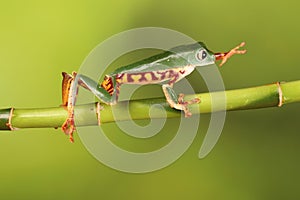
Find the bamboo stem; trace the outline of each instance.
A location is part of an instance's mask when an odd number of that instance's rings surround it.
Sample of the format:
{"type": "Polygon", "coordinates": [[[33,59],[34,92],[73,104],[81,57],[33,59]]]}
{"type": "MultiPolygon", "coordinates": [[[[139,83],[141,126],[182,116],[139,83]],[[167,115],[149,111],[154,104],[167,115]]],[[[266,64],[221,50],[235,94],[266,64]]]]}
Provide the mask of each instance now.
{"type": "MultiPolygon", "coordinates": [[[[300,81],[296,81],[283,83],[276,83],[262,86],[240,89],[231,90],[225,91],[226,99],[226,111],[237,110],[254,109],[272,107],[276,107],[281,104],[286,104],[300,102],[300,81]]],[[[101,104],[100,119],[101,124],[118,121],[127,120],[145,119],[149,118],[149,108],[154,109],[151,116],[153,118],[161,118],[165,116],[168,118],[179,117],[181,116],[181,112],[174,109],[170,108],[165,98],[156,98],[154,99],[146,99],[126,101],[122,101],[113,106],[101,104]],[[127,105],[129,109],[130,117],[127,113],[127,105]],[[118,116],[114,116],[114,112],[118,112],[118,116]],[[161,105],[152,107],[155,104],[161,105]],[[165,109],[165,113],[160,111],[165,109]]],[[[0,130],[12,130],[20,128],[60,127],[67,118],[67,110],[63,107],[54,107],[52,108],[13,109],[13,108],[0,109],[0,130]]],[[[76,106],[75,111],[76,126],[98,125],[97,120],[93,120],[97,117],[97,102],[89,104],[76,106]]],[[[185,99],[191,99],[197,97],[201,99],[201,103],[197,105],[191,105],[190,109],[193,114],[207,113],[211,112],[212,106],[211,98],[225,93],[219,92],[214,92],[212,93],[204,93],[193,95],[186,95],[185,99]]],[[[221,99],[216,98],[214,101],[214,112],[224,110],[222,106],[217,106],[224,104],[224,99],[220,98],[221,99]]]]}

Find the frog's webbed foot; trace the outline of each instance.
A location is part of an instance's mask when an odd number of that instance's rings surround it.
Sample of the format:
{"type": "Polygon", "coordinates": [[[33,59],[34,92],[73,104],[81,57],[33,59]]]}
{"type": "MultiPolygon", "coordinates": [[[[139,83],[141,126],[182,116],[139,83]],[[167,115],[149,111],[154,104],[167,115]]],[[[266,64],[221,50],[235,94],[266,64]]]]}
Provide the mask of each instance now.
{"type": "Polygon", "coordinates": [[[178,96],[178,104],[181,105],[183,112],[184,110],[185,116],[185,117],[189,117],[193,114],[189,111],[188,106],[188,105],[193,104],[195,104],[200,103],[200,99],[199,98],[195,98],[191,100],[187,101],[184,101],[184,94],[180,93],[178,96]]]}
{"type": "Polygon", "coordinates": [[[63,132],[67,135],[69,135],[69,139],[72,144],[74,142],[73,135],[74,131],[76,130],[75,126],[74,117],[74,107],[69,107],[68,110],[68,117],[61,127],[63,132]]]}
{"type": "Polygon", "coordinates": [[[189,117],[193,114],[189,111],[188,106],[188,105],[197,103],[201,102],[199,98],[195,98],[191,100],[187,101],[184,100],[184,94],[181,94],[177,95],[174,90],[173,91],[172,85],[166,84],[161,86],[165,95],[166,99],[170,106],[170,107],[174,108],[178,110],[182,110],[185,114],[185,117],[189,117]]]}
{"type": "Polygon", "coordinates": [[[67,110],[68,114],[67,118],[61,127],[62,131],[67,135],[69,135],[70,142],[74,143],[73,134],[76,129],[75,127],[74,116],[74,107],[72,103],[73,102],[75,97],[73,97],[72,92],[73,88],[77,89],[77,86],[74,86],[74,81],[77,74],[74,71],[72,75],[71,75],[64,72],[62,73],[63,77],[62,87],[63,99],[63,106],[65,106],[67,110]]]}
{"type": "Polygon", "coordinates": [[[222,61],[219,66],[221,67],[224,63],[225,64],[228,59],[232,56],[236,54],[245,54],[246,52],[246,50],[240,50],[238,49],[244,46],[245,46],[245,42],[243,42],[228,52],[224,53],[215,53],[215,56],[216,60],[222,60],[222,61]]]}

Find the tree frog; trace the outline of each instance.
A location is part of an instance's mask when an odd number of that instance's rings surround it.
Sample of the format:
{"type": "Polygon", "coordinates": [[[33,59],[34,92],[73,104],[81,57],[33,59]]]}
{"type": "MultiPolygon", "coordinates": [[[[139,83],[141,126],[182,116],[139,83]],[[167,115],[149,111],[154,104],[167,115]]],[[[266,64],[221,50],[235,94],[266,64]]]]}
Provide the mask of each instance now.
{"type": "Polygon", "coordinates": [[[73,132],[75,131],[74,116],[74,104],[76,97],[72,91],[77,91],[78,86],[81,86],[90,91],[102,102],[109,105],[113,105],[117,103],[121,84],[137,84],[141,85],[152,84],[158,84],[162,85],[162,89],[168,103],[172,108],[183,111],[186,117],[192,116],[187,106],[190,104],[200,103],[199,97],[189,101],[184,101],[184,95],[182,94],[177,95],[173,89],[174,84],[194,71],[196,67],[200,67],[210,65],[214,63],[218,60],[221,60],[220,67],[234,54],[243,54],[247,51],[238,49],[246,44],[243,42],[231,50],[225,53],[213,53],[212,51],[208,50],[204,43],[198,42],[199,43],[179,46],[154,56],[142,60],[126,66],[121,67],[110,73],[105,76],[103,82],[99,83],[82,74],[78,74],[74,71],[72,75],[63,72],[63,82],[62,86],[63,100],[63,105],[68,107],[68,117],[62,126],[63,132],[69,135],[71,143],[73,140],[73,132]],[[77,81],[75,82],[75,76],[77,81]]]}

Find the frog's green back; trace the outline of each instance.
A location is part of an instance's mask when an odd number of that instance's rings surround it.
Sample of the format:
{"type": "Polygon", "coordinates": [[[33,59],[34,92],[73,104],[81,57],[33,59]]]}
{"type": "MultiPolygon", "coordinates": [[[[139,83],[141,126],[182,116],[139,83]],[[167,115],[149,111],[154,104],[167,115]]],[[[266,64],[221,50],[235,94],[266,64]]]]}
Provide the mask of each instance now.
{"type": "Polygon", "coordinates": [[[198,49],[201,48],[205,48],[206,50],[206,46],[201,42],[196,43],[187,45],[183,45],[172,48],[170,50],[150,57],[131,64],[126,66],[121,67],[117,69],[113,72],[108,75],[112,76],[116,74],[127,73],[136,73],[141,72],[154,71],[168,69],[182,67],[189,65],[190,65],[189,61],[186,59],[186,55],[194,52],[198,49]]]}

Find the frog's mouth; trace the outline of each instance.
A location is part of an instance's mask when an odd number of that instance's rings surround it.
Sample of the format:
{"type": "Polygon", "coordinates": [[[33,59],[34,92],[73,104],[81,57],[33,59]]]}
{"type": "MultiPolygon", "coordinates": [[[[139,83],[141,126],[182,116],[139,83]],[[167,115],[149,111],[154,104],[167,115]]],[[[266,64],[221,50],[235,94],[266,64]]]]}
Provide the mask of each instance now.
{"type": "Polygon", "coordinates": [[[227,53],[214,53],[215,59],[216,60],[221,60],[230,52],[225,52],[227,53]]]}

